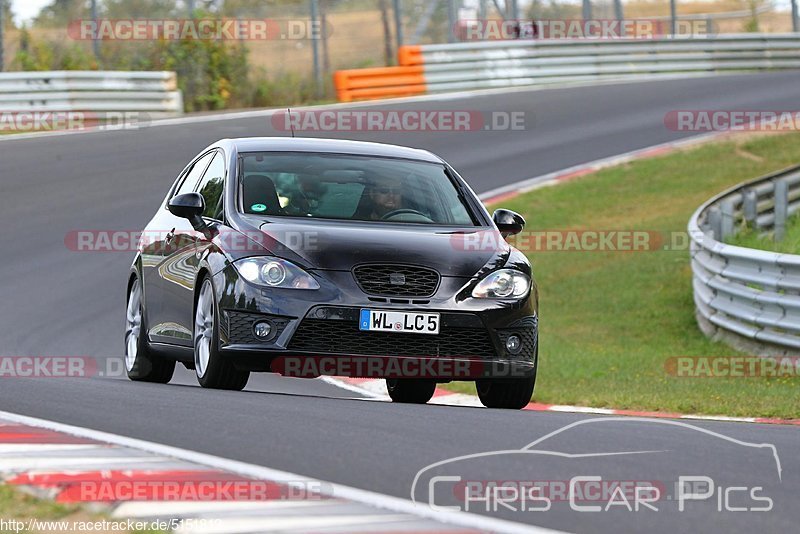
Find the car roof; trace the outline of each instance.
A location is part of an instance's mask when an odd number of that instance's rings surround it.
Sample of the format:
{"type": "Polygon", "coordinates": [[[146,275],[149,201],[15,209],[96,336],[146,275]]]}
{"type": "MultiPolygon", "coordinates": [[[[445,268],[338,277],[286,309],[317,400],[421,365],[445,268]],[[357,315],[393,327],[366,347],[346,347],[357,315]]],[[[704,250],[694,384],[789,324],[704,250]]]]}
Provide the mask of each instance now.
{"type": "Polygon", "coordinates": [[[442,163],[441,158],[425,150],[389,144],[357,141],[319,138],[263,137],[250,137],[221,140],[217,145],[229,142],[237,152],[253,152],[266,151],[289,152],[316,152],[401,158],[437,163],[442,163]]]}

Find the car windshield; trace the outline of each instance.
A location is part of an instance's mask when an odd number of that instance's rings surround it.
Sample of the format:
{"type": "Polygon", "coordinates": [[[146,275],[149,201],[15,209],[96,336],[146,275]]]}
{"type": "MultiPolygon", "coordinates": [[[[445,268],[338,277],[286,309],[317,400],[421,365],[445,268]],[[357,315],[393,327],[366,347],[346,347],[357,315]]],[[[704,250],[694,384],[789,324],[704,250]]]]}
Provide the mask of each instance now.
{"type": "Polygon", "coordinates": [[[475,221],[466,202],[441,164],[386,158],[315,153],[248,153],[242,155],[240,175],[241,185],[241,208],[244,213],[256,215],[442,225],[475,226],[475,221]]]}

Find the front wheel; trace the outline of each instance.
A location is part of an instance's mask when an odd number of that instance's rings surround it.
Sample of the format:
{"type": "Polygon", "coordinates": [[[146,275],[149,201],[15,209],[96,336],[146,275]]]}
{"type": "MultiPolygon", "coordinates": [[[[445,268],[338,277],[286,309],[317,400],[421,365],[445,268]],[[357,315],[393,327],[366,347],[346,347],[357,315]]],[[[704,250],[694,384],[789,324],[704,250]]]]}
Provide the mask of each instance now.
{"type": "Polygon", "coordinates": [[[194,328],[194,366],[198,382],[203,388],[234,390],[242,390],[247,384],[250,372],[237,370],[232,363],[221,355],[218,349],[219,343],[217,326],[218,322],[218,317],[215,294],[210,277],[202,278],[196,304],[194,328]]]}
{"type": "Polygon", "coordinates": [[[535,382],[535,375],[530,377],[507,379],[480,379],[476,381],[476,386],[479,399],[484,406],[489,408],[520,409],[524,408],[530,401],[534,390],[535,382]]]}
{"type": "Polygon", "coordinates": [[[129,291],[126,312],[125,347],[125,364],[128,377],[132,380],[157,383],[168,383],[174,374],[175,361],[160,357],[152,353],[148,345],[143,309],[143,292],[140,280],[137,276],[133,281],[129,291]]]}
{"type": "Polygon", "coordinates": [[[425,404],[433,397],[436,387],[436,382],[431,380],[415,379],[386,379],[386,384],[389,395],[393,402],[417,404],[425,404]]]}

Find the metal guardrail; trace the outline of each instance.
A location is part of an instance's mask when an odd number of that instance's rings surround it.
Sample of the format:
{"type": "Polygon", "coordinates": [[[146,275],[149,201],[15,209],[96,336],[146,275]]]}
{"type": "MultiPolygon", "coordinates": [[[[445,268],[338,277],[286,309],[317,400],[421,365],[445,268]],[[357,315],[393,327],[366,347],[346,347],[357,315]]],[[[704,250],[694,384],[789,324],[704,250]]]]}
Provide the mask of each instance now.
{"type": "Polygon", "coordinates": [[[98,71],[37,71],[33,72],[14,72],[0,73],[0,111],[41,111],[146,112],[152,117],[180,115],[183,111],[182,93],[178,90],[175,72],[160,71],[156,72],[98,71]]]}
{"type": "Polygon", "coordinates": [[[400,66],[374,69],[376,76],[364,76],[358,69],[337,72],[335,78],[339,99],[345,101],[383,96],[441,92],[639,77],[653,77],[756,70],[800,68],[800,34],[731,34],[715,36],[659,38],[655,39],[588,39],[566,40],[558,39],[474,42],[401,47],[398,54],[400,66]],[[422,67],[422,71],[410,81],[402,75],[408,73],[408,67],[422,67]]]}
{"type": "Polygon", "coordinates": [[[690,239],[693,287],[698,323],[707,334],[721,334],[725,338],[757,345],[765,355],[800,353],[800,255],[777,253],[729,245],[722,242],[745,224],[760,231],[779,230],[785,225],[787,217],[800,211],[800,165],[789,169],[739,185],[707,201],[691,217],[688,227],[690,239]]]}

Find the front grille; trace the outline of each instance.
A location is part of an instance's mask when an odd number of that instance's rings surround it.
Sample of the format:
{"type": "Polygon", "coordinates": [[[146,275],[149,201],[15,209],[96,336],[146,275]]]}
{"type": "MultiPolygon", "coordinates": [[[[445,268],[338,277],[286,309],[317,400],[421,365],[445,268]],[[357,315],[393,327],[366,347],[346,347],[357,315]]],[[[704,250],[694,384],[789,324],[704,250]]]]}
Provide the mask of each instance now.
{"type": "Polygon", "coordinates": [[[305,319],[294,334],[288,348],[317,353],[333,353],[370,356],[384,356],[473,357],[490,358],[496,355],[485,328],[442,327],[439,335],[360,331],[357,322],[337,320],[305,319]]]}
{"type": "Polygon", "coordinates": [[[356,280],[360,287],[366,294],[380,296],[419,297],[431,297],[436,291],[440,281],[440,274],[432,269],[424,267],[400,265],[364,265],[356,267],[353,271],[356,280]]]}
{"type": "Polygon", "coordinates": [[[262,343],[266,342],[255,337],[253,330],[253,324],[259,320],[266,320],[270,321],[275,329],[273,334],[267,342],[273,341],[278,338],[289,322],[288,319],[272,315],[248,313],[233,311],[226,311],[228,321],[223,323],[227,328],[223,328],[223,332],[228,338],[229,344],[247,344],[262,343]]]}

